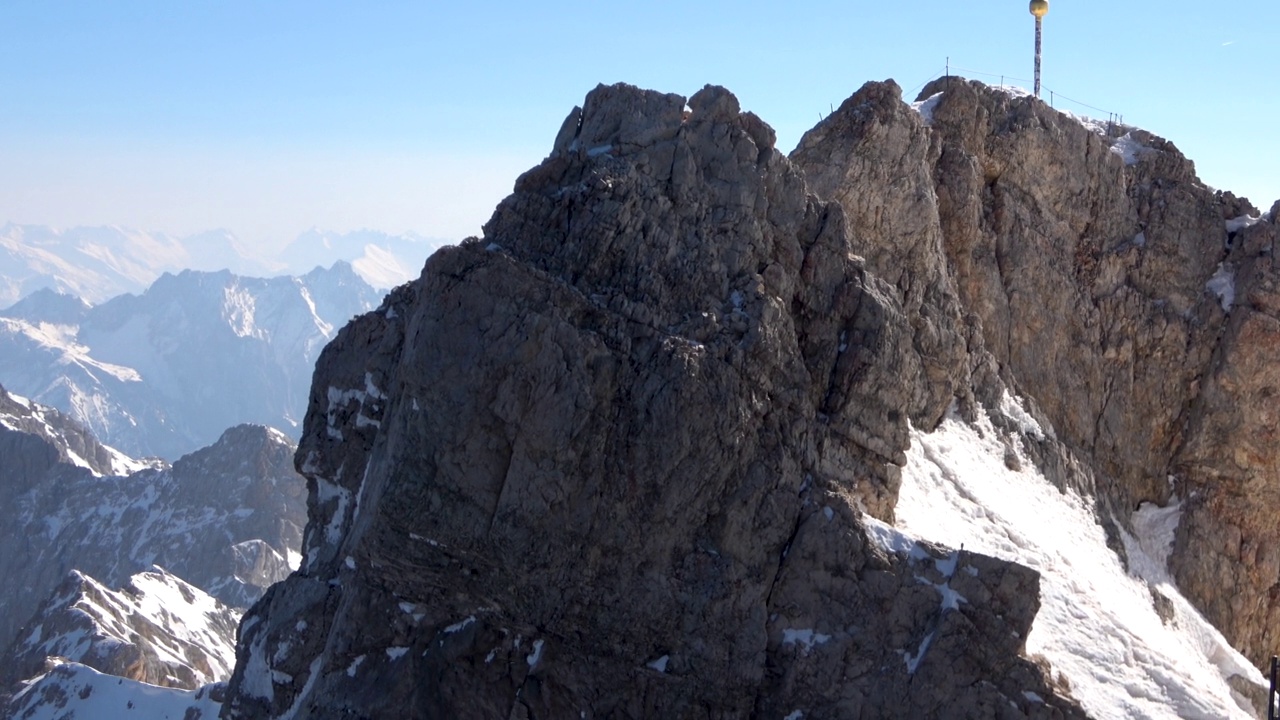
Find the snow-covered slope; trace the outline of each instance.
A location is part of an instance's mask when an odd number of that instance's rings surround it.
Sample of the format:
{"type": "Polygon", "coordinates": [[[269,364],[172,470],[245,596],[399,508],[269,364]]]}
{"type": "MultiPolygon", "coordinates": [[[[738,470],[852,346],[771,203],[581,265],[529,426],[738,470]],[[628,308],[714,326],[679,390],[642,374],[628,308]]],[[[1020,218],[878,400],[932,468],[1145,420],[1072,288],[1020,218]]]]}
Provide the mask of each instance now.
{"type": "MultiPolygon", "coordinates": [[[[1177,508],[1141,507],[1131,523],[1142,534],[1136,538],[1119,529],[1128,567],[1108,545],[1107,534],[1096,518],[1092,499],[1054,486],[1035,467],[1018,437],[1006,439],[984,415],[972,426],[952,414],[933,433],[914,432],[896,511],[897,527],[917,537],[1017,562],[1041,572],[1041,608],[1027,641],[1027,653],[1046,657],[1087,711],[1099,718],[1248,718],[1257,712],[1254,703],[1264,703],[1266,687],[1260,673],[1190,606],[1171,582],[1165,565],[1178,518],[1177,508]]],[[[1043,439],[1046,433],[1018,404],[1006,397],[1005,414],[1029,438],[1043,439]]]]}
{"type": "Polygon", "coordinates": [[[14,699],[9,715],[15,720],[212,720],[218,717],[221,705],[216,698],[222,686],[215,684],[194,691],[160,687],[101,673],[87,666],[72,662],[59,664],[37,677],[14,699]]]}
{"type": "Polygon", "coordinates": [[[79,571],[72,570],[26,625],[6,652],[6,678],[0,678],[2,687],[39,676],[50,658],[81,663],[98,671],[154,685],[191,689],[227,679],[234,665],[234,643],[239,614],[193,586],[159,568],[136,574],[119,590],[113,590],[79,571]]]}
{"type": "Polygon", "coordinates": [[[76,299],[45,292],[34,295],[3,312],[0,318],[0,381],[9,389],[59,409],[88,426],[100,439],[134,456],[161,456],[171,459],[213,442],[226,427],[249,421],[293,431],[305,407],[312,367],[321,349],[344,322],[376,304],[380,295],[343,262],[327,270],[318,267],[302,277],[244,278],[226,271],[165,274],[141,295],[124,295],[92,308],[80,308],[76,299]]]}

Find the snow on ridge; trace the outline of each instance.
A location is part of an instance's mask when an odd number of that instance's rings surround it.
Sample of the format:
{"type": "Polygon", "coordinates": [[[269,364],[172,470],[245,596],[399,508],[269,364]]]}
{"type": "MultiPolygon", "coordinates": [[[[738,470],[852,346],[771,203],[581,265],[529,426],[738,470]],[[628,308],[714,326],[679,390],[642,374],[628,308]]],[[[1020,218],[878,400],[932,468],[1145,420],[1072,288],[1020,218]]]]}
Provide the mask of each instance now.
{"type": "Polygon", "coordinates": [[[995,86],[987,86],[992,89],[1014,98],[1019,98],[1032,97],[1033,93],[1022,87],[1006,83],[995,86]]]}
{"type": "Polygon", "coordinates": [[[1235,233],[1264,221],[1270,216],[1268,212],[1255,217],[1256,216],[1243,215],[1226,221],[1225,228],[1228,233],[1235,233]]]}
{"type": "Polygon", "coordinates": [[[1125,539],[1135,561],[1128,571],[1106,543],[1106,534],[1094,515],[1092,501],[1071,491],[1059,491],[1028,460],[1018,472],[1005,466],[1003,441],[987,416],[971,426],[952,413],[932,434],[913,430],[896,514],[901,530],[1022,564],[1041,572],[1041,607],[1026,641],[1026,653],[1043,655],[1071,684],[1072,694],[1092,716],[1116,718],[1250,718],[1255,711],[1227,683],[1233,675],[1265,690],[1262,674],[1226,642],[1153,568],[1162,568],[1177,510],[1142,508],[1133,523],[1139,537],[1125,539]],[[1166,623],[1154,608],[1153,593],[1165,596],[1174,607],[1174,619],[1166,623]]]}
{"type": "Polygon", "coordinates": [[[14,716],[30,720],[51,720],[66,718],[134,718],[141,720],[172,718],[218,718],[222,704],[214,701],[208,686],[197,690],[183,690],[156,686],[133,680],[104,674],[80,663],[68,662],[59,665],[49,672],[34,679],[14,697],[11,707],[14,716]]]}
{"type": "Polygon", "coordinates": [[[1131,132],[1126,132],[1124,135],[1114,141],[1111,146],[1111,152],[1119,155],[1127,166],[1131,166],[1137,164],[1142,155],[1151,150],[1134,139],[1131,132]]]}
{"type": "Polygon", "coordinates": [[[933,117],[933,111],[944,96],[945,92],[939,92],[932,95],[928,99],[911,104],[911,108],[920,114],[926,126],[932,125],[933,117]]]}

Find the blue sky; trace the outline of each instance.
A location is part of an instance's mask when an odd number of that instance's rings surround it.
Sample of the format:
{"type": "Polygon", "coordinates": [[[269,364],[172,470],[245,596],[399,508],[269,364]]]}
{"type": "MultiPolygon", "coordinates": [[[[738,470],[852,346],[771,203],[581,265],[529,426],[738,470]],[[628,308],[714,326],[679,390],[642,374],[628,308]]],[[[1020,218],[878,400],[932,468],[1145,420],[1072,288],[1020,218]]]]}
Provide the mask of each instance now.
{"type": "MultiPolygon", "coordinates": [[[[997,84],[1000,75],[1030,78],[1033,22],[1024,0],[964,2],[652,2],[630,6],[600,2],[241,2],[0,0],[0,222],[76,225],[114,224],[184,234],[222,226],[257,244],[281,245],[312,225],[339,231],[364,227],[456,240],[475,233],[519,173],[544,157],[564,116],[596,83],[621,81],[688,95],[707,83],[723,84],[778,131],[779,147],[789,152],[804,131],[867,80],[893,78],[911,95],[950,61],[970,76],[997,84]]],[[[1273,2],[1117,4],[1092,0],[1054,0],[1045,27],[1045,86],[1167,137],[1195,161],[1205,183],[1247,196],[1265,210],[1280,197],[1277,72],[1280,68],[1280,5],[1273,2]]]]}

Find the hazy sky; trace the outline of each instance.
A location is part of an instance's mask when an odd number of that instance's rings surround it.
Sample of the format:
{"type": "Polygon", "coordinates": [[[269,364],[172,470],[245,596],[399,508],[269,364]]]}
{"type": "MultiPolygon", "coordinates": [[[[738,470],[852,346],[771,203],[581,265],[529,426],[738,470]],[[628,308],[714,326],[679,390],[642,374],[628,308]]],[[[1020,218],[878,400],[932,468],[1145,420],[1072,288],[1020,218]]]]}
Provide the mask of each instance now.
{"type": "MultiPolygon", "coordinates": [[[[596,83],[622,81],[689,96],[707,82],[725,85],[777,130],[782,151],[867,80],[895,78],[910,97],[947,64],[993,74],[956,71],[985,81],[1031,77],[1033,25],[1025,0],[881,2],[526,2],[125,1],[0,0],[0,221],[62,226],[112,224],[183,234],[224,226],[252,243],[282,244],[311,226],[341,231],[364,227],[457,240],[478,230],[519,173],[543,159],[564,116],[596,83]]],[[[1120,4],[1098,0],[1054,0],[1045,25],[1045,86],[1167,137],[1195,161],[1205,183],[1249,197],[1265,210],[1280,197],[1280,90],[1279,3],[1187,1],[1120,4]]],[[[1106,114],[1059,102],[1059,106],[1105,118],[1106,114]]]]}

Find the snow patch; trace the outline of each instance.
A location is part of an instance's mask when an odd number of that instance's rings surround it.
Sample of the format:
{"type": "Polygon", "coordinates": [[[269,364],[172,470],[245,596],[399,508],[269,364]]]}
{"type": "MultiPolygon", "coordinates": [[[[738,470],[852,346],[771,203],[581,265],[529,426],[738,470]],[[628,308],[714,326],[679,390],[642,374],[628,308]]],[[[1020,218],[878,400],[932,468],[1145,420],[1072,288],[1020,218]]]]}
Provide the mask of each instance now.
{"type": "Polygon", "coordinates": [[[920,114],[926,126],[931,126],[933,121],[933,111],[941,100],[945,93],[943,92],[938,92],[926,99],[912,104],[911,108],[920,114]]]}
{"type": "Polygon", "coordinates": [[[1008,418],[1015,423],[1023,434],[1042,440],[1046,437],[1046,433],[1037,421],[1027,412],[1019,401],[1013,398],[1006,387],[1002,392],[1000,403],[1000,411],[1008,418]]]}
{"type": "Polygon", "coordinates": [[[532,651],[526,658],[527,663],[530,668],[531,669],[535,668],[540,660],[543,652],[544,642],[541,638],[533,642],[532,651]]]}
{"type": "MultiPolygon", "coordinates": [[[[254,637],[250,644],[248,656],[241,682],[241,690],[251,697],[255,697],[266,701],[270,703],[274,701],[274,691],[272,675],[265,655],[266,633],[254,637]]],[[[242,636],[248,633],[248,629],[244,629],[242,636]]]]}
{"type": "Polygon", "coordinates": [[[1228,233],[1234,233],[1253,226],[1263,221],[1266,214],[1256,217],[1245,215],[1226,221],[1225,228],[1228,233]]]}
{"type": "Polygon", "coordinates": [[[646,664],[647,667],[661,673],[665,673],[669,662],[669,655],[664,655],[646,664]]]}
{"type": "Polygon", "coordinates": [[[476,622],[476,617],[472,615],[457,623],[448,626],[443,629],[443,633],[448,634],[456,633],[464,629],[468,626],[476,622]]]}
{"type": "Polygon", "coordinates": [[[812,649],[816,645],[826,644],[832,637],[829,635],[815,632],[813,629],[784,629],[783,634],[782,645],[801,645],[806,652],[812,649]]]}
{"type": "Polygon", "coordinates": [[[1217,297],[1224,312],[1229,312],[1234,303],[1235,295],[1234,268],[1228,263],[1224,262],[1219,264],[1216,272],[1206,284],[1206,288],[1217,297]]]}
{"type": "Polygon", "coordinates": [[[402,657],[409,652],[409,648],[404,646],[395,646],[384,649],[389,660],[394,661],[402,657]]]}
{"type": "Polygon", "coordinates": [[[930,557],[926,551],[921,547],[915,538],[869,515],[863,515],[863,521],[868,538],[886,551],[895,554],[904,555],[913,560],[921,560],[930,557]]]}
{"type": "Polygon", "coordinates": [[[336,544],[341,538],[342,525],[346,517],[347,508],[351,500],[351,492],[326,478],[316,477],[317,492],[316,496],[319,505],[323,505],[332,502],[336,503],[333,513],[324,527],[325,542],[332,546],[336,544]]]}
{"type": "Polygon", "coordinates": [[[1126,166],[1131,166],[1137,164],[1143,155],[1152,152],[1151,149],[1143,145],[1133,137],[1131,132],[1127,132],[1126,134],[1115,140],[1110,147],[1110,151],[1121,157],[1126,166]]]}
{"type": "Polygon", "coordinates": [[[359,668],[366,658],[366,655],[362,654],[353,659],[347,668],[346,671],[347,676],[354,678],[359,668]]]}
{"type": "Polygon", "coordinates": [[[909,674],[914,674],[917,670],[919,665],[936,636],[936,630],[927,634],[922,640],[916,652],[912,654],[905,651],[898,651],[902,654],[909,674]]]}

